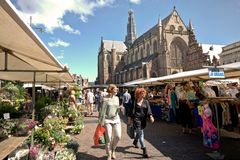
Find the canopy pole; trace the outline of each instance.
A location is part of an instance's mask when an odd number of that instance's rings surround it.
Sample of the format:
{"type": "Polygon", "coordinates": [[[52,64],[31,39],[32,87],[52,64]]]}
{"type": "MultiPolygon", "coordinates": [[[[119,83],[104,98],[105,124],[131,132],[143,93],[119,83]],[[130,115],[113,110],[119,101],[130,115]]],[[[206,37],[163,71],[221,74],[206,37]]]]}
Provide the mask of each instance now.
{"type": "Polygon", "coordinates": [[[7,64],[8,60],[8,54],[7,50],[3,50],[5,51],[5,63],[4,70],[7,70],[8,68],[8,62],[7,64]]]}
{"type": "Polygon", "coordinates": [[[61,88],[60,90],[61,82],[59,79],[59,83],[58,94],[58,102],[60,105],[60,92],[61,88]]]}
{"type": "MultiPolygon", "coordinates": [[[[34,122],[35,118],[35,88],[36,76],[36,72],[33,72],[33,77],[32,92],[32,119],[34,122]]],[[[33,146],[34,142],[34,128],[33,131],[31,134],[31,146],[33,146]]]]}

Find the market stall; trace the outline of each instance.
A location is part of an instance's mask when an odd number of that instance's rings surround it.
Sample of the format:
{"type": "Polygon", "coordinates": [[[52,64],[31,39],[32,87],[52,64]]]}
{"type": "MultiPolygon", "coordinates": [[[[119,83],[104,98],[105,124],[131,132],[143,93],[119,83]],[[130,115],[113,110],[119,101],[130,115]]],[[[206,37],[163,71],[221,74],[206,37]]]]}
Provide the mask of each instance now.
{"type": "MultiPolygon", "coordinates": [[[[205,93],[205,97],[203,100],[207,105],[200,106],[202,110],[206,109],[202,106],[209,106],[212,111],[211,115],[213,118],[213,122],[217,129],[217,134],[215,133],[213,134],[218,136],[217,137],[219,144],[220,142],[220,134],[225,133],[229,130],[234,131],[234,126],[236,131],[240,130],[235,127],[240,127],[239,122],[239,99],[236,98],[236,94],[232,94],[237,90],[233,90],[233,87],[226,87],[229,88],[228,94],[223,92],[227,91],[223,87],[222,89],[222,85],[218,86],[211,87],[207,86],[201,86],[205,93]],[[228,119],[228,120],[223,121],[222,118],[228,119]],[[223,126],[225,130],[222,130],[223,126]],[[229,121],[230,117],[231,121],[229,121]]],[[[171,75],[156,78],[152,78],[145,80],[132,82],[128,82],[128,84],[145,85],[147,86],[155,84],[157,85],[166,84],[172,84],[175,86],[180,83],[189,83],[190,87],[199,87],[199,82],[205,82],[209,80],[219,80],[231,78],[240,78],[240,61],[235,63],[218,66],[210,66],[207,68],[197,70],[182,72],[171,75]],[[210,70],[214,70],[222,73],[217,73],[214,77],[210,70]],[[197,86],[194,85],[195,82],[198,82],[197,86]]],[[[191,112],[195,108],[194,112],[196,113],[196,117],[202,114],[195,112],[200,109],[195,107],[200,103],[198,101],[197,104],[193,97],[193,102],[197,105],[192,105],[191,112]]],[[[203,144],[213,149],[219,148],[220,145],[216,145],[212,144],[211,145],[207,143],[203,144]]],[[[218,154],[213,155],[218,158],[223,158],[224,156],[218,153],[218,154]]],[[[209,142],[213,141],[213,139],[205,139],[209,142]]],[[[228,135],[235,135],[235,133],[231,134],[228,131],[228,135]]],[[[216,138],[214,141],[217,142],[216,138]]]]}
{"type": "MultiPolygon", "coordinates": [[[[35,114],[35,82],[44,83],[50,82],[58,84],[62,82],[73,82],[73,79],[68,71],[66,67],[62,66],[49,50],[47,48],[34,32],[29,25],[22,21],[22,19],[18,16],[17,11],[9,0],[2,0],[0,3],[0,41],[0,80],[6,80],[24,82],[33,82],[32,97],[33,110],[32,113],[32,120],[34,120],[35,114]]],[[[12,145],[8,146],[4,145],[3,146],[8,148],[2,148],[0,149],[5,152],[0,154],[3,158],[5,157],[25,139],[23,138],[16,141],[11,141],[12,145]]],[[[33,133],[31,138],[33,141],[33,133]]],[[[0,145],[3,143],[6,141],[2,141],[0,145]]]]}

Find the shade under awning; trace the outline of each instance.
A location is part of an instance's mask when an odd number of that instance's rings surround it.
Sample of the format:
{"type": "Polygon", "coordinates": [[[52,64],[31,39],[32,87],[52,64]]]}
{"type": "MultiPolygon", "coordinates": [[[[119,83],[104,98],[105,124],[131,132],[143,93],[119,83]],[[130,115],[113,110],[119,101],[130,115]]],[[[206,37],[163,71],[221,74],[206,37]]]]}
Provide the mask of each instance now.
{"type": "MultiPolygon", "coordinates": [[[[62,82],[73,82],[73,79],[71,75],[67,72],[56,73],[46,72],[36,72],[36,76],[35,80],[36,82],[47,83],[58,83],[59,81],[62,82]]],[[[0,79],[3,80],[19,81],[24,82],[32,82],[33,80],[34,73],[30,72],[1,72],[0,70],[0,79]]]]}
{"type": "Polygon", "coordinates": [[[1,0],[0,3],[0,70],[4,71],[13,70],[48,70],[55,71],[53,70],[59,71],[63,70],[63,67],[47,48],[30,27],[30,26],[23,22],[21,18],[18,16],[17,11],[11,3],[10,1],[6,0],[1,0]]]}

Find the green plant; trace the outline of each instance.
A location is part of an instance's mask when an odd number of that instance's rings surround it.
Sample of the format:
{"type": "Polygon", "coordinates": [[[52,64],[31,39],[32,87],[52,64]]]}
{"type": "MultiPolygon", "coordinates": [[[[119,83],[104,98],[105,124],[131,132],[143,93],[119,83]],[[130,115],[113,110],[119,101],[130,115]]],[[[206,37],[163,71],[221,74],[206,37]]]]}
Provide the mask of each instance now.
{"type": "Polygon", "coordinates": [[[43,123],[44,124],[44,128],[45,128],[49,130],[63,130],[65,128],[68,121],[68,119],[60,117],[61,118],[57,117],[48,116],[47,119],[46,117],[43,123]]]}
{"type": "Polygon", "coordinates": [[[50,135],[49,131],[43,128],[37,128],[34,133],[34,141],[37,143],[47,146],[49,146],[50,143],[49,138],[50,140],[50,135]]]}
{"type": "Polygon", "coordinates": [[[84,118],[83,117],[79,117],[75,120],[74,125],[74,127],[71,131],[71,133],[78,134],[81,132],[84,127],[84,118]]]}
{"type": "Polygon", "coordinates": [[[58,143],[67,143],[69,140],[69,135],[68,137],[64,130],[50,130],[49,133],[50,131],[50,136],[54,138],[54,140],[58,143]]]}
{"type": "Polygon", "coordinates": [[[7,119],[9,120],[0,120],[0,128],[2,128],[2,133],[6,134],[7,136],[12,134],[15,126],[16,126],[16,121],[12,119],[7,119]]]}
{"type": "Polygon", "coordinates": [[[61,151],[59,151],[57,152],[55,158],[53,159],[58,160],[76,160],[76,155],[75,155],[73,150],[71,149],[65,149],[61,151]]]}

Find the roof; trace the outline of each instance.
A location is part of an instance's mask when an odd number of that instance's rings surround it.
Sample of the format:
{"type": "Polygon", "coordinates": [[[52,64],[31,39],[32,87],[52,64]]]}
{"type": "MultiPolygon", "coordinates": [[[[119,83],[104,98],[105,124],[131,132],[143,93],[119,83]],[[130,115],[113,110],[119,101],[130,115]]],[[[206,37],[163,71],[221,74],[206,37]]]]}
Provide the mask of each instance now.
{"type": "Polygon", "coordinates": [[[221,58],[219,56],[220,53],[222,53],[222,47],[226,46],[224,45],[209,44],[201,44],[202,48],[204,54],[208,54],[210,57],[211,62],[212,61],[214,55],[217,59],[221,58]]]}
{"type": "Polygon", "coordinates": [[[125,52],[127,48],[123,41],[119,41],[109,40],[103,40],[103,46],[106,50],[111,51],[113,47],[116,49],[116,52],[125,52]]]}
{"type": "Polygon", "coordinates": [[[134,62],[134,63],[129,64],[124,66],[122,70],[126,70],[130,68],[133,68],[137,66],[138,68],[138,66],[142,66],[142,63],[145,62],[146,63],[152,60],[157,57],[157,53],[154,53],[144,58],[134,62]]]}
{"type": "Polygon", "coordinates": [[[0,7],[0,56],[0,79],[8,80],[29,81],[33,82],[33,72],[37,72],[36,75],[36,81],[46,81],[47,79],[56,80],[66,80],[72,81],[72,78],[65,68],[58,61],[31,28],[31,27],[24,22],[18,15],[16,10],[9,0],[1,0],[0,7]],[[66,72],[64,73],[56,73],[58,72],[66,72]]]}

